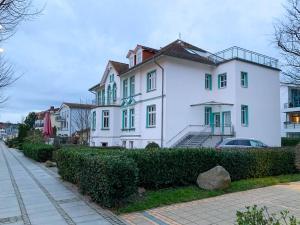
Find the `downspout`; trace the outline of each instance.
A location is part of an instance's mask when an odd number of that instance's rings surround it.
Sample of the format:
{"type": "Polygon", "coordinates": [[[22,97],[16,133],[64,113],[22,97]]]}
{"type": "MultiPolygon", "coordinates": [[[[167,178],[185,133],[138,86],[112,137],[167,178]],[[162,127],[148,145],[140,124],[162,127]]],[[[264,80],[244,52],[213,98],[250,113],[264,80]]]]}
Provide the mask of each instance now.
{"type": "Polygon", "coordinates": [[[161,69],[162,73],[162,79],[161,96],[162,96],[161,99],[161,148],[165,147],[163,145],[164,129],[164,68],[157,62],[155,56],[154,59],[153,59],[155,64],[161,69]]]}

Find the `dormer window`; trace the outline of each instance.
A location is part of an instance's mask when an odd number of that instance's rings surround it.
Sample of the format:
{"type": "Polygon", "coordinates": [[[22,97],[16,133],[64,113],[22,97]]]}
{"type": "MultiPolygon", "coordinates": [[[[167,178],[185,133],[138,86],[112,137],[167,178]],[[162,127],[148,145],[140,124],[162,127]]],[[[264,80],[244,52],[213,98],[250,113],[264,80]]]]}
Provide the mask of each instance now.
{"type": "Polygon", "coordinates": [[[134,66],[134,55],[131,55],[129,59],[129,66],[132,67],[134,66]]]}
{"type": "Polygon", "coordinates": [[[136,64],[138,64],[142,62],[142,50],[140,50],[137,52],[136,59],[137,59],[136,64]]]}

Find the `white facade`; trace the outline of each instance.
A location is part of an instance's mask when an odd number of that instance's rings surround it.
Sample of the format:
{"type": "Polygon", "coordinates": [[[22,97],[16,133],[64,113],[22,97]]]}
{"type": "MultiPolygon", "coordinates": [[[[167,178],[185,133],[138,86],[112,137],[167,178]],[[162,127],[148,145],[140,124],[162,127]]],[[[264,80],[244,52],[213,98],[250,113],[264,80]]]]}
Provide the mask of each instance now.
{"type": "MultiPolygon", "coordinates": [[[[93,110],[96,114],[96,125],[91,134],[91,145],[99,146],[104,144],[110,146],[114,145],[125,146],[129,148],[144,148],[149,142],[154,142],[165,147],[172,147],[189,133],[208,133],[212,136],[218,137],[233,136],[257,139],[271,146],[280,146],[280,135],[279,70],[273,67],[235,58],[214,64],[204,63],[186,58],[164,55],[153,56],[153,60],[148,60],[139,65],[131,65],[132,68],[118,76],[118,92],[121,99],[113,106],[99,106],[93,110]],[[105,130],[101,129],[103,123],[102,110],[110,110],[110,128],[105,130]],[[205,84],[207,75],[211,77],[207,88],[205,84]],[[133,91],[129,80],[134,77],[133,91]],[[124,96],[124,87],[127,87],[128,96],[124,96]],[[205,110],[207,110],[207,115],[205,118],[205,110]],[[127,79],[127,85],[123,84],[127,79]]],[[[209,141],[204,145],[214,147],[215,143],[209,141]]],[[[101,86],[106,89],[109,78],[101,86]]]]}
{"type": "Polygon", "coordinates": [[[57,131],[57,135],[60,136],[70,137],[77,131],[83,130],[84,129],[89,128],[90,122],[90,111],[92,107],[91,105],[71,103],[63,103],[60,108],[56,114],[55,119],[59,124],[60,122],[59,128],[57,131]]]}
{"type": "Polygon", "coordinates": [[[280,96],[281,118],[281,136],[284,137],[295,137],[299,138],[300,136],[300,86],[295,85],[291,84],[286,84],[282,83],[280,87],[280,96]]]}

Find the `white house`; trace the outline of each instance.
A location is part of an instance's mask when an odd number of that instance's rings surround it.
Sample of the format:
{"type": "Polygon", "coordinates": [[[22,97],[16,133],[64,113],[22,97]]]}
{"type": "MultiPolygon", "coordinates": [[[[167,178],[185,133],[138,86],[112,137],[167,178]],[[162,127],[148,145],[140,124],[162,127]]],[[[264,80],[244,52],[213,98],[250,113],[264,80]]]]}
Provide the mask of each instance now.
{"type": "Polygon", "coordinates": [[[59,129],[57,130],[57,134],[58,136],[62,136],[71,137],[76,131],[80,131],[89,128],[90,122],[90,112],[94,105],[86,104],[72,103],[68,103],[64,102],[61,106],[57,112],[55,117],[56,121],[60,123],[59,129]]]}
{"type": "Polygon", "coordinates": [[[284,137],[295,137],[299,138],[300,136],[300,86],[298,85],[283,83],[281,83],[280,90],[280,95],[281,103],[280,101],[281,109],[281,136],[284,137]]]}
{"type": "Polygon", "coordinates": [[[152,141],[163,147],[182,147],[213,146],[223,138],[229,136],[255,138],[260,140],[271,146],[280,146],[280,89],[278,63],[276,59],[240,48],[233,47],[214,54],[180,40],[177,40],[158,50],[140,45],[126,54],[130,64],[109,61],[100,83],[90,89],[96,95],[97,105],[92,111],[92,128],[90,144],[97,146],[109,146],[120,145],[130,148],[142,148],[152,141]]]}

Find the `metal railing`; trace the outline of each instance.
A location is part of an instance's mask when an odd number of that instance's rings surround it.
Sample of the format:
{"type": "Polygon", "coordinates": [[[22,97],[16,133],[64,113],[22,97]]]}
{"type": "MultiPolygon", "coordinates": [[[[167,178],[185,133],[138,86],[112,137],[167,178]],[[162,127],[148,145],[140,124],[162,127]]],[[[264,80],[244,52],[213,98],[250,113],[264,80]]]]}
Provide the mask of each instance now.
{"type": "Polygon", "coordinates": [[[172,145],[180,141],[181,139],[182,138],[189,133],[201,133],[211,135],[232,135],[235,133],[234,132],[232,124],[212,124],[208,125],[188,125],[167,141],[168,146],[170,144],[172,145]]]}
{"type": "Polygon", "coordinates": [[[284,122],[284,128],[287,129],[300,129],[300,123],[286,122],[284,122]]]}
{"type": "Polygon", "coordinates": [[[212,60],[216,63],[220,63],[231,59],[240,59],[259,64],[267,66],[278,69],[278,60],[274,58],[255,52],[245,49],[235,46],[232,47],[208,56],[208,58],[212,60]]]}
{"type": "Polygon", "coordinates": [[[293,101],[288,103],[284,103],[284,107],[285,109],[288,108],[293,108],[300,107],[300,100],[298,101],[293,101]]]}

